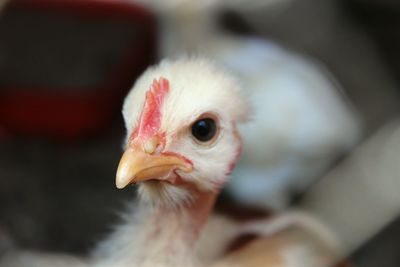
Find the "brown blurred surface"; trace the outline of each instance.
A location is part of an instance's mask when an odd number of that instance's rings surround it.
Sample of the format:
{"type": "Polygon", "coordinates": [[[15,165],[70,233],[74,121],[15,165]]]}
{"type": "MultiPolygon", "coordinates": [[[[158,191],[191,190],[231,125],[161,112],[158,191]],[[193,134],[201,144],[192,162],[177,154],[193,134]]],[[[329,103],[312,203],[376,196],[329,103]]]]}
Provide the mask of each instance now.
{"type": "Polygon", "coordinates": [[[332,258],[335,258],[329,248],[327,248],[299,229],[288,229],[278,234],[267,238],[259,238],[250,242],[245,246],[238,250],[232,252],[212,266],[215,267],[240,266],[253,267],[269,266],[280,267],[288,267],[288,262],[301,262],[307,266],[329,266],[332,262],[332,258]],[[313,265],[318,262],[320,264],[313,265]]]}

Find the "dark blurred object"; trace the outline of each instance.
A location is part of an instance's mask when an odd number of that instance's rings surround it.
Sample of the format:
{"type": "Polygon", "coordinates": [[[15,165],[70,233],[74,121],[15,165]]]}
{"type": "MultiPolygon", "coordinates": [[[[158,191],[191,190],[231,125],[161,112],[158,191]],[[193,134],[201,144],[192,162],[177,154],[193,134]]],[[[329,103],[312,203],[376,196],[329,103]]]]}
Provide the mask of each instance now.
{"type": "Polygon", "coordinates": [[[400,258],[399,248],[400,232],[400,217],[399,217],[380,233],[371,239],[364,247],[364,248],[356,252],[353,256],[353,261],[357,267],[384,267],[399,266],[400,258]]]}
{"type": "Polygon", "coordinates": [[[343,2],[354,17],[358,19],[372,35],[379,46],[383,55],[393,69],[395,75],[400,79],[400,33],[399,29],[400,23],[400,1],[396,0],[344,0],[343,2]]]}
{"type": "Polygon", "coordinates": [[[27,134],[67,138],[75,138],[92,133],[104,127],[119,110],[122,98],[132,84],[139,73],[147,66],[154,56],[155,24],[150,14],[138,6],[121,1],[25,0],[16,0],[10,2],[0,17],[0,129],[9,133],[27,134]]]}

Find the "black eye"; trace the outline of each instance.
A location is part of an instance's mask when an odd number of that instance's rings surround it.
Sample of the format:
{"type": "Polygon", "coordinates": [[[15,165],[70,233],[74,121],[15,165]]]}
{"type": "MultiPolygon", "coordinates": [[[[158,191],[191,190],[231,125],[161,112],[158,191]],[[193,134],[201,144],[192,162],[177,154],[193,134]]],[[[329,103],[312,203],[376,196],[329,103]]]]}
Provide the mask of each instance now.
{"type": "Polygon", "coordinates": [[[217,129],[216,124],[214,120],[210,118],[203,118],[205,119],[200,119],[195,122],[192,126],[192,135],[198,140],[202,142],[205,142],[210,140],[215,136],[217,129]]]}

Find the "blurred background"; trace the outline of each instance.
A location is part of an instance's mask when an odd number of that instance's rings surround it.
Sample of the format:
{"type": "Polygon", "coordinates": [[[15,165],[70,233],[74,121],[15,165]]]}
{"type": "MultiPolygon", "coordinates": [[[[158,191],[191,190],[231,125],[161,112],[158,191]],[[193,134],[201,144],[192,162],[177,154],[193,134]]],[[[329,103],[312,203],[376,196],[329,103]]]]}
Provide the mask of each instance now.
{"type": "MultiPolygon", "coordinates": [[[[309,122],[309,114],[326,110],[335,110],[303,127],[315,130],[337,124],[335,137],[323,139],[318,145],[306,143],[308,148],[314,145],[321,154],[308,155],[298,152],[293,173],[284,178],[308,180],[299,186],[279,185],[280,195],[273,195],[276,205],[258,205],[268,200],[255,201],[251,199],[246,203],[269,209],[284,208],[300,199],[315,182],[348,158],[359,145],[399,116],[400,106],[400,4],[395,0],[289,0],[232,2],[216,1],[208,6],[186,6],[179,3],[163,6],[156,1],[149,1],[143,5],[140,1],[70,1],[20,0],[2,2],[0,16],[0,246],[7,246],[83,254],[104,237],[118,219],[118,212],[134,195],[134,190],[117,191],[114,185],[114,176],[121,152],[125,132],[120,112],[123,98],[141,72],[162,57],[178,55],[182,52],[211,53],[224,54],[220,61],[247,79],[252,76],[241,69],[251,69],[241,57],[269,46],[268,54],[274,61],[264,67],[281,63],[280,73],[290,72],[292,76],[303,75],[308,71],[326,77],[330,93],[321,98],[305,97],[316,101],[304,102],[307,107],[319,103],[319,107],[297,114],[309,122]],[[254,47],[242,38],[255,38],[269,43],[254,47]],[[298,59],[302,71],[287,70],[285,66],[296,64],[298,59]],[[195,26],[189,30],[182,29],[182,24],[195,26]],[[293,177],[299,169],[304,170],[299,177],[293,177]],[[340,120],[325,121],[340,115],[340,120]],[[220,36],[230,36],[220,41],[220,36]]],[[[400,266],[400,216],[352,254],[352,259],[356,266],[400,266]]],[[[273,102],[275,114],[285,113],[291,106],[284,96],[273,102]]],[[[223,195],[227,198],[233,197],[246,202],[246,195],[239,192],[245,185],[240,184],[223,195]]],[[[293,147],[279,142],[279,147],[272,147],[275,151],[284,147],[286,152],[285,157],[273,159],[279,162],[292,153],[293,147]]],[[[304,139],[318,141],[319,131],[301,131],[308,136],[304,139]]],[[[243,164],[251,160],[245,155],[243,164]]],[[[314,83],[311,77],[305,85],[314,83]]],[[[275,117],[264,120],[273,123],[275,117]]],[[[291,128],[282,128],[285,133],[291,128]]]]}

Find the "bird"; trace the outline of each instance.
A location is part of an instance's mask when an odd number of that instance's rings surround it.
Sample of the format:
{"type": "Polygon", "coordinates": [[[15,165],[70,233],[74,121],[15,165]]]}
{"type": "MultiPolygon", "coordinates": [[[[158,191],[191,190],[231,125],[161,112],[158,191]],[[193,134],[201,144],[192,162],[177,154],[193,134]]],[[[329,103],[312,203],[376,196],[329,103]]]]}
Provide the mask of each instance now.
{"type": "Polygon", "coordinates": [[[37,254],[30,252],[9,255],[0,262],[1,267],[23,267],[27,266],[54,267],[68,266],[75,267],[133,267],[232,266],[232,261],[242,262],[250,254],[254,262],[246,261],[238,266],[246,267],[255,266],[295,266],[322,267],[320,261],[332,263],[337,259],[335,240],[324,227],[307,215],[297,213],[283,214],[269,220],[263,219],[244,223],[240,223],[220,215],[212,215],[213,207],[221,189],[228,180],[241,153],[243,143],[237,126],[248,119],[250,108],[237,79],[231,74],[208,59],[196,57],[185,57],[177,60],[165,60],[155,66],[148,68],[135,84],[125,99],[122,111],[127,132],[122,156],[116,172],[116,187],[122,189],[131,184],[136,184],[140,203],[134,202],[124,214],[122,221],[104,241],[100,242],[88,257],[82,258],[65,255],[37,254]],[[251,234],[260,237],[258,242],[236,254],[227,254],[229,245],[240,236],[251,234]]]}
{"type": "Polygon", "coordinates": [[[267,12],[269,8],[284,9],[292,0],[250,1],[201,1],[185,0],[168,2],[156,0],[149,1],[131,0],[136,3],[144,5],[155,13],[160,20],[158,50],[161,57],[178,57],[184,54],[201,54],[210,58],[239,77],[254,111],[251,118],[245,123],[239,126],[244,143],[242,156],[225,190],[239,202],[268,209],[283,210],[289,207],[293,199],[305,192],[325,172],[334,164],[336,160],[353,148],[362,137],[362,119],[345,94],[341,85],[327,67],[319,60],[303,53],[298,52],[272,39],[256,35],[242,35],[234,34],[219,24],[219,15],[228,9],[239,12],[263,9],[267,12]],[[243,174],[249,178],[242,180],[243,174]]]}
{"type": "Polygon", "coordinates": [[[114,249],[112,255],[108,255],[100,261],[107,266],[106,260],[113,266],[126,266],[130,264],[134,266],[195,266],[192,261],[195,242],[212,208],[220,188],[227,178],[239,154],[241,141],[235,125],[244,120],[247,114],[247,105],[240,93],[237,83],[227,75],[211,65],[206,60],[181,60],[172,64],[165,61],[156,68],[150,68],[136,83],[135,88],[126,98],[123,111],[127,132],[127,146],[118,168],[116,179],[116,187],[122,188],[131,183],[139,183],[138,192],[141,198],[152,203],[157,207],[140,215],[144,221],[140,222],[141,231],[131,227],[121,228],[105,246],[111,243],[114,249]],[[136,238],[130,238],[137,231],[136,238]]]}

